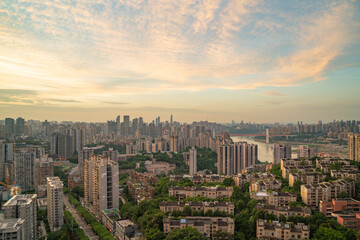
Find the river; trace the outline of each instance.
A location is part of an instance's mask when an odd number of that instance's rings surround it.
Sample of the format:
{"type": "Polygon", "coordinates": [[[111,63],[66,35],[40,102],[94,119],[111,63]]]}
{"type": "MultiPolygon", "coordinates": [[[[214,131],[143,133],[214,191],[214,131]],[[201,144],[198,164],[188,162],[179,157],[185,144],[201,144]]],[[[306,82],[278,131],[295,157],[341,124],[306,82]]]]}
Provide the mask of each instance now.
{"type": "MultiPolygon", "coordinates": [[[[261,141],[257,141],[252,137],[236,136],[238,137],[231,137],[231,138],[234,142],[238,142],[242,141],[246,142],[250,144],[254,144],[258,145],[258,160],[262,162],[266,162],[272,163],[273,161],[273,143],[268,144],[265,142],[261,141]]],[[[297,157],[297,154],[292,153],[292,157],[295,158],[297,157]]]]}

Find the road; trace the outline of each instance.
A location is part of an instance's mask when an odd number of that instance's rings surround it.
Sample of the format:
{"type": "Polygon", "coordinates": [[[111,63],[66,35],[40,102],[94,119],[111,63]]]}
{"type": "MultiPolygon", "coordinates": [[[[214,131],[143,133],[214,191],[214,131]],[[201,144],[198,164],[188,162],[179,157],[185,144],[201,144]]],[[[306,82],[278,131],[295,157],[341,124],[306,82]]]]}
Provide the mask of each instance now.
{"type": "Polygon", "coordinates": [[[64,202],[68,211],[70,211],[75,220],[81,229],[83,229],[84,232],[86,236],[87,236],[92,240],[99,240],[99,238],[93,231],[91,227],[89,227],[85,220],[82,217],[80,213],[78,213],[74,206],[71,204],[67,196],[65,194],[63,198],[64,200],[64,202]]]}

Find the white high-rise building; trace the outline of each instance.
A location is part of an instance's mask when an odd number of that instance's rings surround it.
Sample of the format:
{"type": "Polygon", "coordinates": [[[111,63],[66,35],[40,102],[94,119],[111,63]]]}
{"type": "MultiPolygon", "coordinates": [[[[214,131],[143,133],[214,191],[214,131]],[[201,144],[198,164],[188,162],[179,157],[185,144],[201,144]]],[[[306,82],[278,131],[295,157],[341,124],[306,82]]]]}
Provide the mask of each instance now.
{"type": "Polygon", "coordinates": [[[189,149],[189,174],[191,175],[195,175],[197,172],[197,152],[196,148],[192,147],[193,148],[189,149]]]}
{"type": "Polygon", "coordinates": [[[21,219],[25,220],[23,224],[24,226],[24,233],[25,239],[30,240],[37,240],[37,211],[36,204],[37,194],[30,194],[26,195],[17,195],[13,197],[3,205],[2,212],[4,212],[4,219],[21,219]]]}
{"type": "Polygon", "coordinates": [[[50,228],[51,231],[56,231],[60,230],[64,222],[63,219],[64,214],[63,211],[63,184],[59,177],[48,177],[47,180],[47,215],[50,228]]]}

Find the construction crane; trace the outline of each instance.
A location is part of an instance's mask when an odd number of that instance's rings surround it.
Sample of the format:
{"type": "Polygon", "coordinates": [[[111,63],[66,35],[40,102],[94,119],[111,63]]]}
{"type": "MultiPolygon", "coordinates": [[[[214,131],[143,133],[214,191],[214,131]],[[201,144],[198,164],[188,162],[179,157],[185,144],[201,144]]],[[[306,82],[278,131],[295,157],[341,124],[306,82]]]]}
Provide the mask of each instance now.
{"type": "Polygon", "coordinates": [[[20,186],[14,185],[9,185],[5,183],[1,182],[0,181],[0,185],[6,186],[8,191],[9,191],[9,196],[14,197],[12,196],[18,195],[20,194],[22,190],[20,186]]]}

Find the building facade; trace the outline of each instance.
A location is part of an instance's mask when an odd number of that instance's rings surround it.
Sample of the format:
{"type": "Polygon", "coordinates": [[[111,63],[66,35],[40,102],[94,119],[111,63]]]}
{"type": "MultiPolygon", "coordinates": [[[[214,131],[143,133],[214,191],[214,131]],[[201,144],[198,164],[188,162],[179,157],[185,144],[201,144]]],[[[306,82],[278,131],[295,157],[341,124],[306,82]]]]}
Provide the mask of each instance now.
{"type": "Polygon", "coordinates": [[[51,231],[59,231],[64,223],[63,218],[64,218],[63,205],[63,184],[59,177],[47,177],[47,215],[50,228],[51,231]]]}

